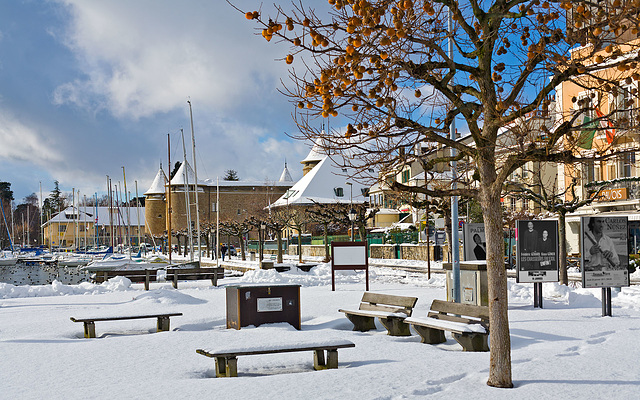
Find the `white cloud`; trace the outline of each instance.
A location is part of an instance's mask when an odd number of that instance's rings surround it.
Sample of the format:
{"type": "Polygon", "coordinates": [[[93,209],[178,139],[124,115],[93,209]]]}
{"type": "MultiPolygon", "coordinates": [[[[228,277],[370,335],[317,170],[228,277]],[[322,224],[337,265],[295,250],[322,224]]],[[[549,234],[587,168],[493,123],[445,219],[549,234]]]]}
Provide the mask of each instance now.
{"type": "Polygon", "coordinates": [[[184,3],[149,0],[119,0],[101,1],[67,0],[63,2],[69,9],[72,17],[64,41],[75,54],[78,61],[78,67],[86,77],[62,85],[54,92],[57,104],[70,103],[93,109],[107,108],[117,118],[126,117],[136,119],[182,107],[187,95],[215,110],[225,111],[240,105],[243,100],[259,98],[279,85],[279,77],[285,75],[286,68],[280,63],[272,62],[274,58],[283,56],[284,48],[278,53],[273,44],[267,43],[253,35],[254,24],[245,20],[241,14],[222,1],[195,1],[184,3]]]}
{"type": "Polygon", "coordinates": [[[43,165],[60,163],[63,160],[61,156],[52,145],[47,137],[47,129],[44,127],[28,126],[19,121],[16,117],[6,110],[0,109],[0,144],[0,157],[7,161],[29,161],[39,165],[43,165]]]}

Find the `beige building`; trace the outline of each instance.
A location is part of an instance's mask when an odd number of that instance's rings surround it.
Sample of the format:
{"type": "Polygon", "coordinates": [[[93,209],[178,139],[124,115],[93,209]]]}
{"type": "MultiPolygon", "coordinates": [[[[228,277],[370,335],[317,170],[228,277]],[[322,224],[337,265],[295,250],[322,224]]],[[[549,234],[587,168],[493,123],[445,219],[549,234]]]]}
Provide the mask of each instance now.
{"type": "Polygon", "coordinates": [[[68,207],[43,224],[44,242],[46,246],[65,248],[81,248],[85,247],[126,245],[130,243],[135,246],[140,242],[145,242],[145,207],[84,207],[68,207]]]}

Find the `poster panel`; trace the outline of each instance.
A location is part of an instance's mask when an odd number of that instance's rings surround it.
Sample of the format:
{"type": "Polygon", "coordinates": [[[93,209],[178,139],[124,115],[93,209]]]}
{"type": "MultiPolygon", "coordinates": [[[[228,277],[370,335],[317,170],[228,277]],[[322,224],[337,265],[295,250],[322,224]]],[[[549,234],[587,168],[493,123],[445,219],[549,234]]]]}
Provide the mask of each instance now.
{"type": "Polygon", "coordinates": [[[517,272],[516,279],[518,283],[547,282],[557,282],[559,278],[558,245],[558,222],[551,220],[547,221],[535,220],[516,221],[516,260],[517,272]]]}
{"type": "Polygon", "coordinates": [[[463,239],[464,259],[465,261],[478,260],[486,260],[486,245],[484,224],[480,223],[465,223],[463,226],[463,239]]]}
{"type": "Polygon", "coordinates": [[[581,218],[581,255],[582,283],[584,288],[613,287],[630,286],[628,267],[629,263],[628,234],[628,220],[626,216],[604,217],[590,216],[581,218]]]}

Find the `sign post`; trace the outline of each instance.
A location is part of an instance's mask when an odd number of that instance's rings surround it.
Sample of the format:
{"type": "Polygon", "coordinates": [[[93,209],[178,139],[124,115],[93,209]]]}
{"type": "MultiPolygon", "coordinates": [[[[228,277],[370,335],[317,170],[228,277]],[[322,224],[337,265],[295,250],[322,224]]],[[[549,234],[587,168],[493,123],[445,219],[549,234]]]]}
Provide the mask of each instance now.
{"type": "Polygon", "coordinates": [[[331,242],[331,252],[332,256],[331,260],[332,287],[332,291],[335,291],[335,270],[365,270],[366,291],[369,291],[369,281],[367,247],[367,242],[331,242]]]}

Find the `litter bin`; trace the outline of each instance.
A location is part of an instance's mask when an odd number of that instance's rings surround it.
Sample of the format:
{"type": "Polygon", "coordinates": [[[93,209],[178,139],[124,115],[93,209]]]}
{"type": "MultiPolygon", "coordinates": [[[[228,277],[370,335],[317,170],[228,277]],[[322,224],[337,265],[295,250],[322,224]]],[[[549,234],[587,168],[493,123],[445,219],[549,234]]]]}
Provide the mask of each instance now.
{"type": "Polygon", "coordinates": [[[255,251],[251,251],[250,254],[250,261],[255,261],[256,259],[256,253],[255,251]]]}
{"type": "Polygon", "coordinates": [[[239,329],[252,325],[257,326],[267,323],[287,322],[299,330],[301,329],[300,304],[300,285],[240,285],[236,286],[227,286],[226,291],[227,321],[227,328],[239,329]]]}
{"type": "Polygon", "coordinates": [[[272,260],[262,260],[260,263],[260,269],[273,269],[274,267],[274,261],[272,260]]]}
{"type": "MultiPolygon", "coordinates": [[[[486,261],[460,261],[460,303],[487,306],[488,306],[488,287],[487,268],[486,261]]],[[[453,301],[453,278],[452,263],[442,263],[446,272],[446,288],[448,301],[453,301]]]]}

